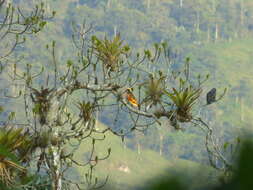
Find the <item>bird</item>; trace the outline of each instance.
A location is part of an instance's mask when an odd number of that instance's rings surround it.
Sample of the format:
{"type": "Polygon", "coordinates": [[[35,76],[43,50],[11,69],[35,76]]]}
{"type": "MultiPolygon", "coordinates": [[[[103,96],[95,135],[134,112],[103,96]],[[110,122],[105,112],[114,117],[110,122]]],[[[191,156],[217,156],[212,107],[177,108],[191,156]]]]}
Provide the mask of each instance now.
{"type": "Polygon", "coordinates": [[[212,88],[207,94],[206,97],[207,105],[214,103],[216,100],[216,88],[212,88]]]}
{"type": "Polygon", "coordinates": [[[138,107],[138,102],[134,95],[133,96],[132,89],[131,88],[127,88],[126,91],[126,98],[130,104],[134,106],[134,107],[138,107]]]}

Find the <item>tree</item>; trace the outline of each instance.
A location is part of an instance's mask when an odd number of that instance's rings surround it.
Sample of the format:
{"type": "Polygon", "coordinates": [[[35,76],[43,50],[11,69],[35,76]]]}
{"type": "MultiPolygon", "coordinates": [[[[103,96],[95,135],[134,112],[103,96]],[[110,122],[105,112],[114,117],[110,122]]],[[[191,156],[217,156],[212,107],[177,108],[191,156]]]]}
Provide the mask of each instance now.
{"type": "MultiPolygon", "coordinates": [[[[100,160],[106,159],[111,154],[111,149],[105,150],[104,156],[100,157],[95,154],[96,142],[106,138],[106,134],[110,132],[124,139],[129,133],[135,130],[143,131],[154,124],[160,124],[159,118],[166,118],[172,127],[179,130],[190,124],[203,127],[207,130],[208,138],[212,136],[210,127],[199,118],[194,108],[204,104],[199,104],[204,82],[208,79],[208,75],[203,78],[199,77],[194,80],[190,75],[190,60],[186,59],[184,66],[179,70],[173,70],[174,63],[166,43],[154,44],[153,51],[145,49],[143,53],[134,53],[130,47],[121,38],[119,34],[115,35],[112,39],[108,37],[101,38],[89,35],[92,28],[83,23],[80,27],[74,28],[73,40],[77,56],[71,60],[66,60],[64,64],[57,60],[57,43],[53,41],[51,45],[47,46],[52,58],[51,67],[43,68],[37,73],[37,65],[30,63],[24,66],[15,64],[7,71],[12,74],[11,79],[12,84],[21,83],[23,87],[19,94],[24,101],[24,114],[19,113],[24,127],[29,130],[28,134],[34,139],[35,151],[30,154],[32,163],[36,165],[38,172],[46,173],[51,182],[51,189],[60,190],[66,186],[81,189],[85,187],[89,189],[97,188],[103,185],[93,175],[94,168],[100,160]],[[128,119],[128,123],[117,128],[112,126],[104,129],[98,129],[96,125],[99,115],[109,109],[114,112],[112,120],[116,127],[121,116],[128,119]],[[84,181],[75,181],[67,178],[66,171],[74,165],[88,168],[84,181]],[[74,159],[74,156],[83,140],[90,140],[91,148],[88,155],[86,164],[74,159]],[[126,97],[126,91],[132,87],[139,106],[131,106],[126,97]],[[48,73],[46,79],[42,77],[44,72],[48,73]],[[71,146],[74,142],[76,146],[71,146]]],[[[213,139],[207,140],[207,145],[212,144],[213,139]]],[[[219,153],[217,158],[224,158],[219,153]]],[[[16,124],[22,122],[13,120],[16,124]]],[[[210,150],[210,154],[217,150],[210,150]]],[[[12,98],[17,96],[13,93],[12,98]]]]}
{"type": "MultiPolygon", "coordinates": [[[[0,10],[1,18],[2,18],[0,22],[1,30],[1,36],[0,40],[1,44],[1,51],[0,60],[6,62],[8,62],[8,58],[18,45],[24,43],[26,34],[30,34],[39,32],[44,27],[46,23],[45,19],[49,19],[49,17],[46,18],[44,7],[43,3],[36,5],[34,9],[30,12],[28,16],[27,17],[27,12],[23,12],[19,7],[15,7],[11,4],[5,3],[5,0],[0,1],[0,10]],[[13,43],[9,43],[10,40],[13,43]]],[[[1,65],[3,66],[3,64],[1,61],[1,65]]],[[[54,12],[53,15],[55,14],[54,12]]]]}
{"type": "MultiPolygon", "coordinates": [[[[27,35],[31,35],[40,31],[44,28],[47,19],[51,18],[45,14],[44,5],[43,3],[37,5],[28,12],[19,7],[15,6],[9,1],[1,0],[0,3],[0,51],[0,75],[9,64],[13,63],[12,56],[17,47],[24,43],[27,35]]],[[[17,129],[10,124],[15,116],[15,112],[10,112],[7,118],[6,117],[4,122],[1,115],[0,142],[1,140],[0,155],[1,159],[0,164],[1,166],[0,171],[1,179],[0,184],[1,188],[8,189],[9,186],[21,186],[31,181],[32,178],[28,179],[28,174],[25,166],[29,161],[29,157],[33,148],[32,145],[32,138],[20,127],[17,129]]],[[[0,104],[0,114],[4,112],[4,107],[0,104]]],[[[0,89],[1,95],[4,89],[0,89]]]]}
{"type": "Polygon", "coordinates": [[[163,71],[159,70],[156,74],[146,69],[159,64],[170,68],[172,63],[166,43],[154,45],[154,54],[149,50],[133,55],[131,48],[122,41],[120,35],[116,35],[113,39],[100,39],[95,36],[88,37],[91,28],[84,24],[80,28],[76,28],[73,40],[78,52],[76,62],[68,60],[65,65],[60,65],[56,58],[57,44],[53,42],[47,47],[52,56],[53,73],[49,72],[46,82],[39,87],[36,83],[46,69],[42,67],[38,74],[34,74],[32,64],[27,64],[26,68],[22,73],[15,71],[13,81],[23,81],[24,89],[20,94],[24,97],[25,115],[27,119],[26,127],[30,130],[30,134],[36,140],[37,150],[32,159],[37,165],[37,171],[44,170],[52,181],[52,190],[62,190],[63,185],[74,186],[81,189],[85,186],[90,189],[100,186],[97,178],[93,178],[93,170],[99,161],[105,159],[110,155],[111,149],[105,150],[105,156],[101,158],[94,154],[96,141],[105,139],[106,133],[111,132],[124,140],[125,136],[134,130],[142,131],[155,123],[160,124],[159,118],[164,117],[170,121],[171,126],[178,130],[182,128],[183,123],[197,123],[202,124],[200,120],[194,118],[193,107],[199,99],[202,91],[202,84],[206,79],[198,78],[195,83],[191,83],[189,72],[190,59],[187,59],[182,72],[163,71]],[[115,117],[110,119],[117,122],[122,113],[129,118],[128,129],[115,129],[110,127],[103,129],[96,128],[97,113],[105,111],[109,106],[116,112],[115,117]],[[90,168],[85,175],[85,182],[75,182],[66,178],[65,173],[72,164],[90,168]],[[74,155],[82,141],[88,139],[91,143],[91,150],[86,164],[74,159],[74,155]],[[126,96],[127,89],[132,87],[139,94],[136,98],[139,106],[135,107],[128,102],[126,96]],[[75,96],[78,92],[86,95],[82,98],[75,96]],[[74,142],[78,145],[70,149],[69,145],[74,142]],[[98,139],[97,134],[102,135],[98,139]],[[65,148],[69,149],[67,154],[65,148]]]}
{"type": "Polygon", "coordinates": [[[1,153],[1,164],[0,171],[1,181],[4,185],[9,186],[15,184],[15,179],[16,181],[18,177],[20,181],[26,175],[26,171],[24,167],[20,165],[20,161],[24,163],[28,161],[28,157],[31,146],[32,145],[31,140],[28,135],[24,134],[22,134],[22,128],[18,129],[9,128],[5,127],[1,127],[0,131],[1,153]]]}

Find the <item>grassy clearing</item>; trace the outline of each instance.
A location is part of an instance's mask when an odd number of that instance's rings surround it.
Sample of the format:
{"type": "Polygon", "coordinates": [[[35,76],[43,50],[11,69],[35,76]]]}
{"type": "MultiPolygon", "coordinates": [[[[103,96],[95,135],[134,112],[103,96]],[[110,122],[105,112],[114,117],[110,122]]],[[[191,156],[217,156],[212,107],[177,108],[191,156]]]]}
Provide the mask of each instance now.
{"type": "MultiPolygon", "coordinates": [[[[105,179],[108,174],[109,177],[108,185],[111,185],[115,189],[125,190],[126,189],[133,189],[140,188],[152,182],[152,180],[158,177],[166,176],[179,175],[183,174],[186,178],[194,173],[199,176],[199,168],[204,167],[201,165],[195,162],[179,159],[175,159],[171,161],[167,160],[161,156],[157,152],[149,150],[142,150],[140,154],[128,148],[124,148],[124,146],[120,138],[111,134],[107,134],[105,140],[100,142],[96,143],[96,154],[102,156],[106,154],[108,148],[110,147],[112,151],[110,157],[104,161],[100,161],[96,167],[96,174],[100,180],[105,179]]],[[[75,159],[80,161],[84,159],[84,151],[89,149],[89,141],[82,143],[76,156],[75,159]]],[[[206,179],[212,175],[210,174],[214,174],[214,170],[206,166],[205,166],[205,171],[209,171],[200,175],[206,179]]],[[[84,168],[78,167],[77,170],[79,174],[84,176],[86,169],[84,168]]],[[[99,123],[99,128],[104,128],[103,124],[99,123]]],[[[193,182],[192,186],[200,186],[200,184],[194,184],[193,182]]]]}

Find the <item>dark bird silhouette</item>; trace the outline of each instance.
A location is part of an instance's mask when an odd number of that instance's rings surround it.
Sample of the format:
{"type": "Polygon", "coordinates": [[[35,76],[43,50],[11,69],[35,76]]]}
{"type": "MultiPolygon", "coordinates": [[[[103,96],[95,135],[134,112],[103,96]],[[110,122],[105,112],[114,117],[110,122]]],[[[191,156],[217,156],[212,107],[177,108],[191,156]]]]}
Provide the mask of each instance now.
{"type": "Polygon", "coordinates": [[[216,100],[216,88],[212,88],[207,94],[206,97],[207,105],[214,103],[216,100]]]}

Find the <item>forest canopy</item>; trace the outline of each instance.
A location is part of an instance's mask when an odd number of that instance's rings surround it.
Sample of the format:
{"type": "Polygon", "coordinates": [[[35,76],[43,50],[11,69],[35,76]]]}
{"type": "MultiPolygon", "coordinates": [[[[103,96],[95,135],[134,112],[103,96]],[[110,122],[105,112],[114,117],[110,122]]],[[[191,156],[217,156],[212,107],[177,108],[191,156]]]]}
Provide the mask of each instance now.
{"type": "MultiPolygon", "coordinates": [[[[250,107],[253,103],[251,96],[253,82],[249,77],[253,74],[250,68],[253,25],[252,21],[253,5],[250,0],[163,0],[157,1],[137,0],[75,0],[30,2],[1,0],[0,5],[0,124],[0,172],[2,189],[52,189],[56,190],[73,188],[80,189],[94,189],[102,187],[106,184],[114,183],[115,188],[138,189],[146,176],[158,172],[158,167],[165,168],[169,164],[173,174],[178,172],[175,168],[186,165],[206,167],[208,174],[202,179],[212,179],[209,184],[216,184],[221,175],[224,182],[234,179],[236,168],[235,162],[239,151],[244,132],[251,134],[252,111],[250,107]],[[131,184],[131,176],[140,182],[131,184]],[[129,179],[125,178],[119,171],[126,173],[129,179]],[[157,169],[150,167],[157,164],[157,169]]],[[[208,184],[191,184],[193,189],[208,184]]]]}

